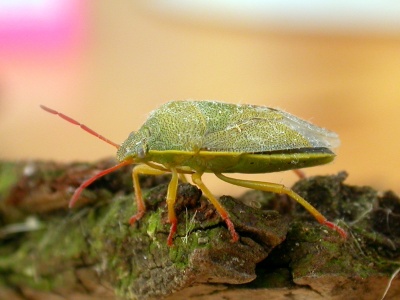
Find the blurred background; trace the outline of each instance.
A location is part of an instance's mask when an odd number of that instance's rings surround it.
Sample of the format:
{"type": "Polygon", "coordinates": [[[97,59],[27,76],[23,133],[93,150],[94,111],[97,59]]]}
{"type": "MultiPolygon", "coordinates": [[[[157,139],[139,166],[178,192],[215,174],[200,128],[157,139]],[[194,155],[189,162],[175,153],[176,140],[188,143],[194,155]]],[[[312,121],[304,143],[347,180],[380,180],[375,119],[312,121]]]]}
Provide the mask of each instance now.
{"type": "MultiPolygon", "coordinates": [[[[371,185],[380,190],[392,189],[399,193],[400,101],[400,1],[302,1],[301,5],[294,1],[236,1],[122,0],[118,1],[46,0],[0,0],[0,159],[23,160],[41,159],[62,161],[93,160],[115,155],[115,149],[70,124],[40,110],[39,103],[63,112],[80,121],[117,143],[121,142],[144,122],[149,112],[167,101],[191,99],[257,104],[280,108],[339,134],[343,143],[337,150],[338,156],[334,163],[305,170],[308,175],[336,173],[341,170],[349,171],[348,184],[371,185]]],[[[251,176],[257,179],[290,185],[298,178],[291,172],[251,176]]],[[[210,174],[205,180],[216,194],[237,192],[227,188],[210,174]]]]}

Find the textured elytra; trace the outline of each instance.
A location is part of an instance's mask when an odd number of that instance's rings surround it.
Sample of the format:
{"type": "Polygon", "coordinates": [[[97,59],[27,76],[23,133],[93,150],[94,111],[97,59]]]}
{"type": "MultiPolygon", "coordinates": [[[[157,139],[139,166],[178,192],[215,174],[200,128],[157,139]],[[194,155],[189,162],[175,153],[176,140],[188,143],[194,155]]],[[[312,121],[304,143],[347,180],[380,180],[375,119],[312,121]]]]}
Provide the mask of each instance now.
{"type": "Polygon", "coordinates": [[[132,133],[119,149],[117,156],[120,162],[130,157],[139,157],[148,151],[153,150],[163,151],[168,150],[174,150],[194,152],[201,150],[223,152],[254,153],[309,148],[331,148],[339,145],[338,136],[334,133],[319,127],[285,112],[267,107],[243,104],[230,104],[213,101],[171,101],[154,110],[140,129],[136,132],[132,133]]]}

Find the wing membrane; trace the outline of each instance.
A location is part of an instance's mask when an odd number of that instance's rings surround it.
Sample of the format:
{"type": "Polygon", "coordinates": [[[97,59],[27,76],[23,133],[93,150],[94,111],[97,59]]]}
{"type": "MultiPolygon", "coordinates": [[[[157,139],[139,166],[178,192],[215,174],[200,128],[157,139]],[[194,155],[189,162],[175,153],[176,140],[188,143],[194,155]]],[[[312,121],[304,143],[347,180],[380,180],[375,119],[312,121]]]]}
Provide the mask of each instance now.
{"type": "Polygon", "coordinates": [[[214,151],[224,151],[252,153],[317,147],[328,148],[336,147],[339,143],[338,137],[335,133],[331,132],[284,112],[271,109],[268,109],[263,116],[252,117],[233,120],[230,124],[221,129],[206,134],[203,143],[203,149],[214,151]]]}

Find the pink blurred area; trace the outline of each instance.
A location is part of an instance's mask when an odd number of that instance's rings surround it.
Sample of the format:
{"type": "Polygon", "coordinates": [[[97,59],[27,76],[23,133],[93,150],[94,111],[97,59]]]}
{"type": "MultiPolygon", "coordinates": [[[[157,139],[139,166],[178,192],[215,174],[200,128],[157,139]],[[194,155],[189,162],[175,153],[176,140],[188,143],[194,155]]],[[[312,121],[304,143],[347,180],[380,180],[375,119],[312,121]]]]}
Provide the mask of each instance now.
{"type": "Polygon", "coordinates": [[[31,156],[35,156],[35,145],[46,148],[47,139],[45,134],[52,129],[44,122],[40,112],[39,103],[55,107],[79,107],[78,101],[86,98],[85,91],[88,53],[91,47],[90,17],[91,1],[81,0],[0,0],[0,137],[3,142],[3,148],[0,155],[2,159],[15,156],[25,159],[31,156]],[[28,129],[36,127],[36,134],[32,134],[28,129]]]}
{"type": "Polygon", "coordinates": [[[28,59],[53,56],[60,56],[75,54],[82,45],[85,33],[84,15],[85,7],[85,1],[73,0],[10,0],[0,2],[0,55],[2,60],[13,58],[28,58],[28,59]]]}

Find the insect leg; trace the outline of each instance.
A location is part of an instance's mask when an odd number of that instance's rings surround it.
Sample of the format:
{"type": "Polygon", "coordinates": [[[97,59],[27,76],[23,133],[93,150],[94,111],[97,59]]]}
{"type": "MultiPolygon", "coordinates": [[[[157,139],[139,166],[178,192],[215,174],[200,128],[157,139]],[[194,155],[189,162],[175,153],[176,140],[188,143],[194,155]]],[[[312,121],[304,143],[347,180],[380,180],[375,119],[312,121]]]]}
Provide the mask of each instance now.
{"type": "Polygon", "coordinates": [[[192,179],[195,184],[201,189],[204,194],[214,206],[221,217],[225,222],[226,223],[232,237],[232,241],[234,242],[238,241],[239,237],[236,231],[232,222],[229,217],[228,213],[205,185],[201,179],[202,173],[196,173],[192,174],[192,179]]]}
{"type": "Polygon", "coordinates": [[[306,177],[306,176],[305,172],[299,169],[293,169],[292,171],[301,179],[307,178],[306,177]]]}
{"type": "Polygon", "coordinates": [[[170,182],[168,186],[167,196],[166,203],[167,201],[168,215],[168,220],[170,224],[171,222],[170,232],[167,241],[168,246],[172,246],[173,244],[173,237],[177,229],[177,220],[175,212],[174,206],[176,199],[178,184],[178,174],[175,168],[171,168],[172,177],[170,182]]]}
{"type": "Polygon", "coordinates": [[[219,173],[215,173],[216,176],[222,180],[232,184],[248,188],[270,192],[281,194],[285,194],[289,196],[295,200],[300,204],[308,211],[312,214],[319,223],[324,225],[338,232],[343,238],[347,238],[347,233],[341,228],[337,225],[329,221],[315,208],[303,198],[291,189],[284,186],[285,185],[278,184],[259,181],[244,180],[232,178],[223,175],[219,173]]]}
{"type": "Polygon", "coordinates": [[[142,217],[145,212],[146,209],[145,204],[143,199],[139,181],[139,174],[152,175],[162,175],[166,173],[166,172],[161,170],[155,169],[149,166],[144,164],[140,164],[135,167],[132,172],[132,176],[134,189],[135,193],[135,197],[137,205],[137,213],[130,218],[129,223],[132,225],[138,220],[142,217]]]}
{"type": "Polygon", "coordinates": [[[182,173],[178,173],[179,179],[180,179],[182,183],[188,183],[188,181],[185,175],[185,174],[182,173]]]}

